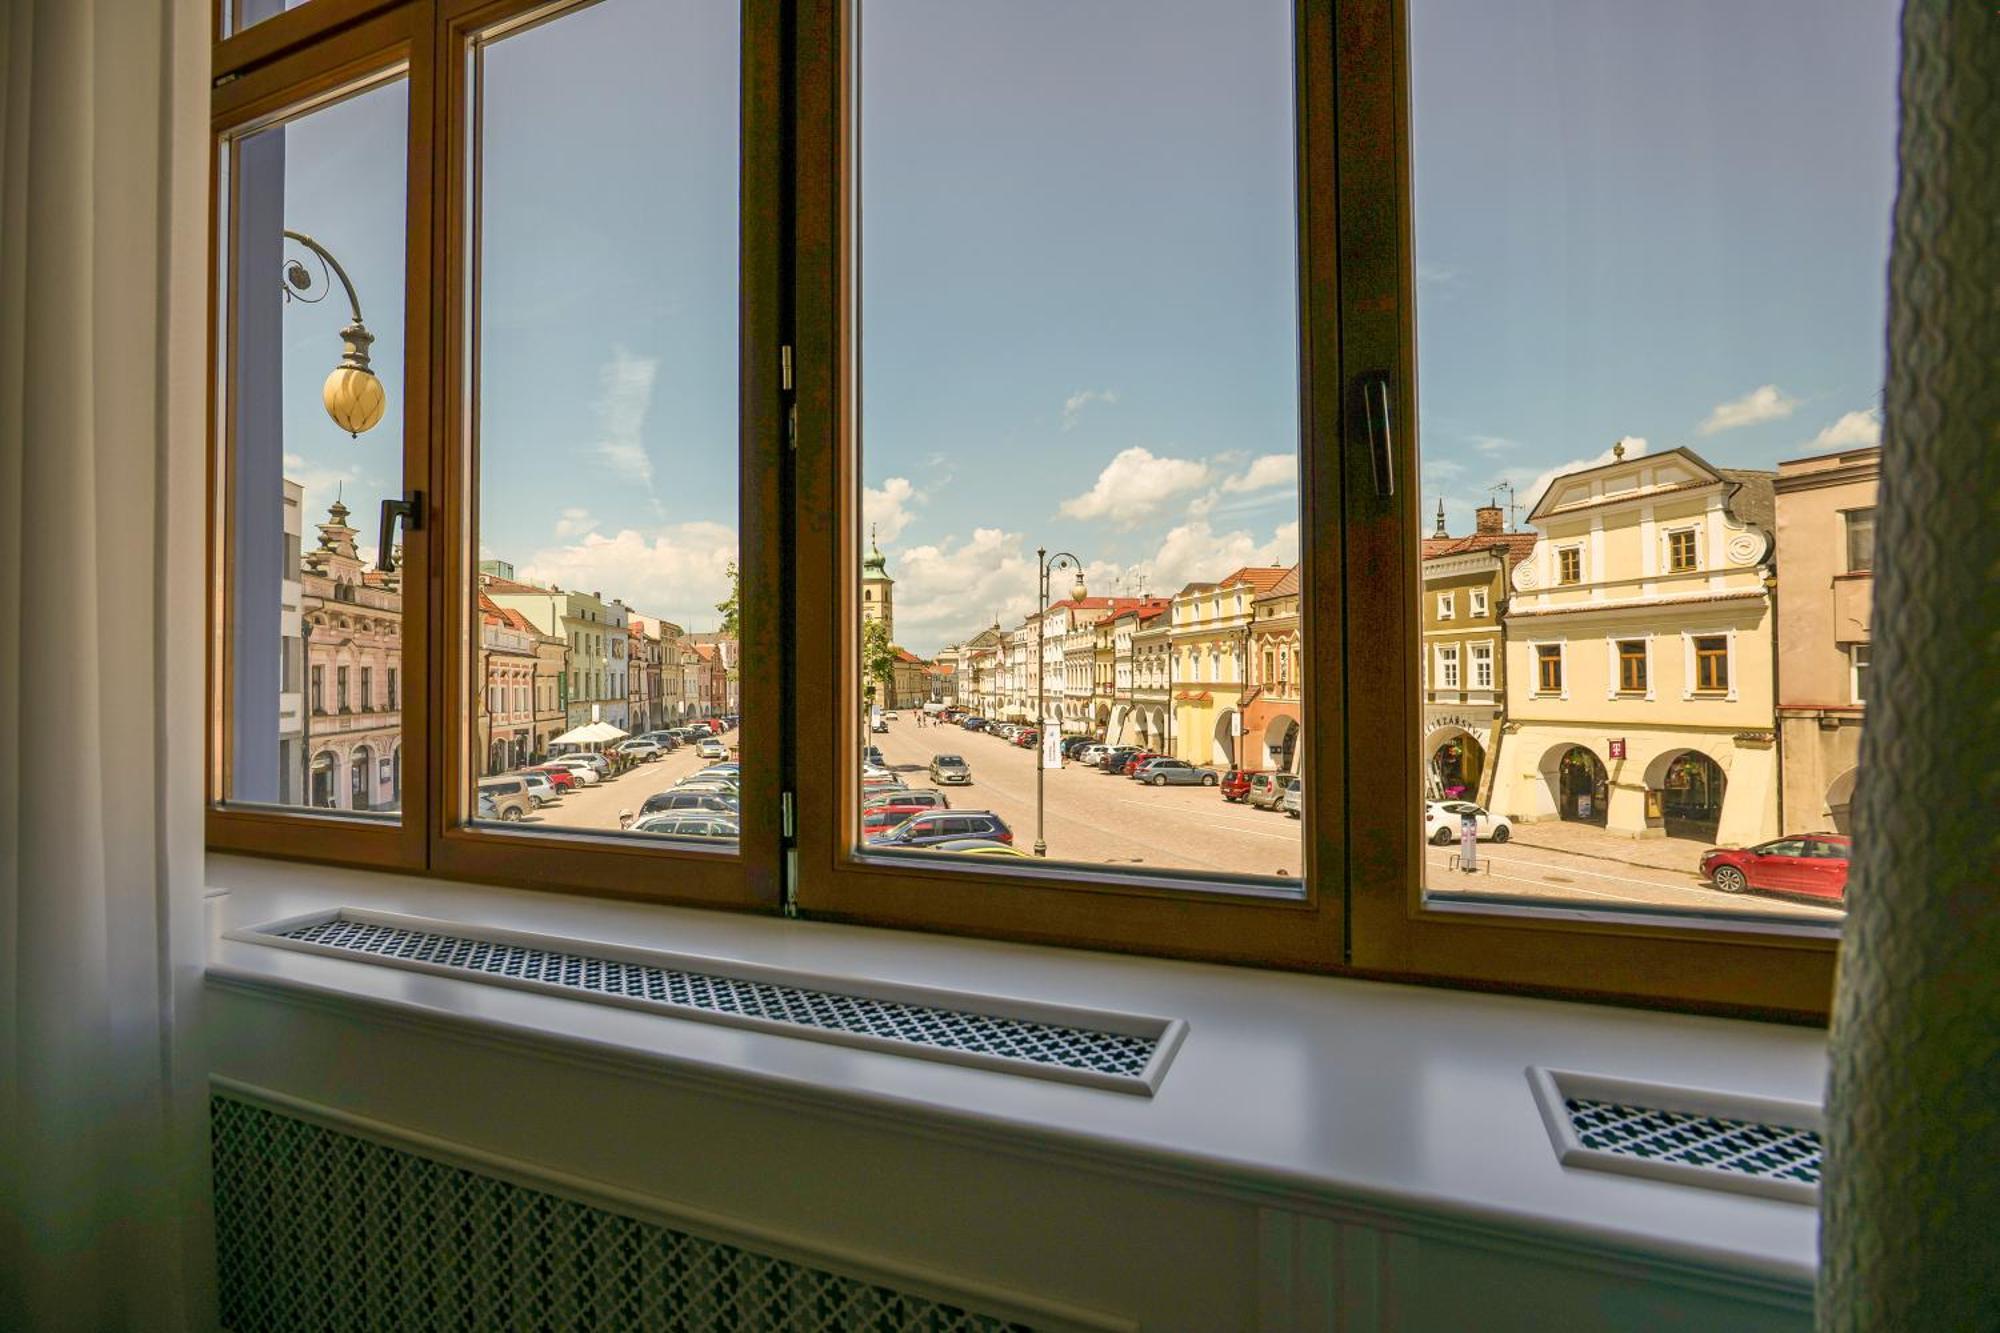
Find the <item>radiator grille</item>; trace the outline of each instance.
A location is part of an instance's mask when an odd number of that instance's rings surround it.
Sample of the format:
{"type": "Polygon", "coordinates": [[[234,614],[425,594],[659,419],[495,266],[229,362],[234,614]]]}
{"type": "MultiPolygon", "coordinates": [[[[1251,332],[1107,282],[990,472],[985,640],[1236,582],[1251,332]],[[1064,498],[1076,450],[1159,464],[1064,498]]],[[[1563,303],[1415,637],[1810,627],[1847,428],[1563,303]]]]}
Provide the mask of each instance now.
{"type": "Polygon", "coordinates": [[[1586,1148],[1634,1158],[1672,1163],[1738,1175],[1816,1186],[1820,1181],[1821,1140],[1812,1130],[1656,1109],[1571,1096],[1563,1103],[1579,1144],[1586,1148]]]}
{"type": "Polygon", "coordinates": [[[421,963],[465,972],[787,1024],[800,1028],[856,1034],[923,1047],[1136,1079],[1144,1075],[1158,1045],[1158,1039],[730,977],[337,917],[270,932],[275,937],[383,959],[421,963]]]}
{"type": "Polygon", "coordinates": [[[220,1094],[211,1103],[221,1322],[235,1333],[348,1333],[352,1330],[712,1330],[901,1333],[999,1333],[1029,1326],[652,1224],[395,1149],[220,1094]]]}

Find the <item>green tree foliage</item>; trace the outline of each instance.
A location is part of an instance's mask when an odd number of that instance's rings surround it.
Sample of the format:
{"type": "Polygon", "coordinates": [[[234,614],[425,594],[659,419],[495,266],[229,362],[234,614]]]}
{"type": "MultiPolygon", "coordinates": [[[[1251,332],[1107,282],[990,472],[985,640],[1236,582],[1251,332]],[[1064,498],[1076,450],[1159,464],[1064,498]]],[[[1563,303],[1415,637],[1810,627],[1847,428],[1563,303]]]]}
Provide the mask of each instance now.
{"type": "Polygon", "coordinates": [[[740,592],[738,566],[733,560],[727,566],[726,571],[730,586],[727,599],[714,605],[721,616],[719,632],[731,638],[739,638],[739,604],[740,592]]]}
{"type": "Polygon", "coordinates": [[[879,703],[890,699],[896,655],[885,624],[877,619],[865,622],[862,637],[862,665],[864,685],[872,684],[876,686],[875,696],[879,703]]]}

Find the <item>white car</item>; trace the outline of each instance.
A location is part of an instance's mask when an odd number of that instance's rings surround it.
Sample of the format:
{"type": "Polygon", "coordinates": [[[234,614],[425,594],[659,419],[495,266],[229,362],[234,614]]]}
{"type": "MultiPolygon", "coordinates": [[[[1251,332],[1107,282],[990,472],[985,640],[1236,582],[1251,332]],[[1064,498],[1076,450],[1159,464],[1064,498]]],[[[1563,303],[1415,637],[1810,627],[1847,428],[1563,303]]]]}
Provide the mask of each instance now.
{"type": "Polygon", "coordinates": [[[1469,811],[1475,818],[1478,839],[1501,843],[1508,841],[1511,835],[1511,825],[1505,816],[1491,813],[1469,801],[1427,801],[1425,808],[1425,837],[1432,845],[1445,846],[1459,841],[1461,834],[1461,817],[1469,811]]]}
{"type": "Polygon", "coordinates": [[[728,752],[726,746],[719,740],[712,738],[697,742],[697,756],[706,759],[726,759],[728,752]]]}
{"type": "Polygon", "coordinates": [[[551,760],[552,763],[568,769],[574,776],[577,781],[585,785],[594,784],[601,780],[601,775],[595,765],[574,757],[551,760]]]}
{"type": "Polygon", "coordinates": [[[1112,747],[1101,744],[1092,744],[1079,751],[1075,758],[1081,763],[1095,768],[1112,747]]]}
{"type": "Polygon", "coordinates": [[[528,772],[517,774],[527,785],[529,794],[538,808],[559,798],[560,794],[547,776],[540,773],[528,772]]]}

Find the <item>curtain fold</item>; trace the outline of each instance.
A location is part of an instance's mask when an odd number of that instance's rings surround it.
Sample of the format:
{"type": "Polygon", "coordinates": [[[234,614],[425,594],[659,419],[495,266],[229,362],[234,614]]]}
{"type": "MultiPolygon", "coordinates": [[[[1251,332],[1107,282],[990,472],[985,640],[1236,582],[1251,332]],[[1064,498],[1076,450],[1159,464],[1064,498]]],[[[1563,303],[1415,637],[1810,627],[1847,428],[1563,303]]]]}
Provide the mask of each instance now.
{"type": "Polygon", "coordinates": [[[1995,520],[2000,518],[2000,18],[1991,4],[1913,0],[1904,7],[1899,181],[1891,262],[1888,361],[1873,619],[1874,675],[1854,806],[1856,850],[1832,1035],[1818,1323],[1823,1330],[2000,1330],[2000,847],[2000,570],[1995,520]]]}
{"type": "Polygon", "coordinates": [[[0,37],[0,511],[0,1022],[0,1328],[181,1328],[201,1321],[203,1267],[199,1068],[188,1039],[201,959],[201,774],[200,711],[205,239],[207,9],[201,0],[7,0],[0,37]]]}

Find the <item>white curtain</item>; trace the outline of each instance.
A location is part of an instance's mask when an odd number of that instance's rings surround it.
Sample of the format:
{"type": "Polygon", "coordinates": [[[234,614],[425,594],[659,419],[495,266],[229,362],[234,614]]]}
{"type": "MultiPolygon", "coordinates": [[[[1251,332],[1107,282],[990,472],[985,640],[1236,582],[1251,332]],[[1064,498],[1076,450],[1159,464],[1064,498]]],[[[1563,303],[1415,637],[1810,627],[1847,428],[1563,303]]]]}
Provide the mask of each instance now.
{"type": "Polygon", "coordinates": [[[0,686],[0,1328],[32,1330],[211,1327],[200,1057],[192,1038],[202,956],[201,824],[207,0],[5,0],[0,15],[0,686]]]}

